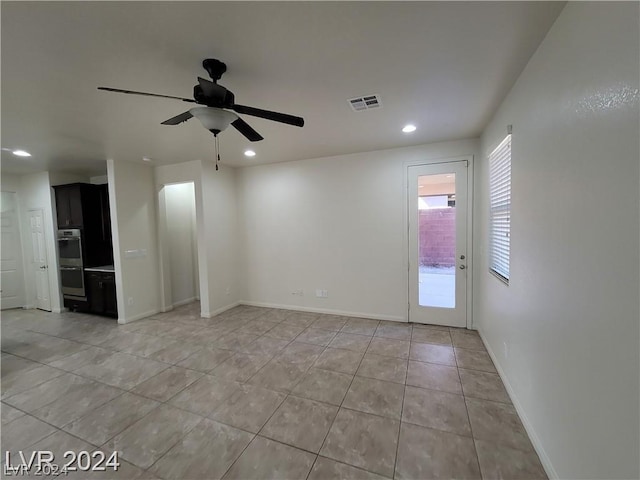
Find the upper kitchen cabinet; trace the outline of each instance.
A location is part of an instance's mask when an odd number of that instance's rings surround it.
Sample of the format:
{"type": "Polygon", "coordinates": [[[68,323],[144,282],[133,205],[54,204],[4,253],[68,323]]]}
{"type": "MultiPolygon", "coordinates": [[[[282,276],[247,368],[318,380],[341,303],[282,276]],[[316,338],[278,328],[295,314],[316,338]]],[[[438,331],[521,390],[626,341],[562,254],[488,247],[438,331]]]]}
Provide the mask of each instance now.
{"type": "Polygon", "coordinates": [[[98,223],[94,217],[96,212],[100,212],[100,191],[96,185],[77,183],[66,185],[54,186],[56,199],[57,219],[59,229],[68,228],[81,228],[90,227],[98,223]]]}

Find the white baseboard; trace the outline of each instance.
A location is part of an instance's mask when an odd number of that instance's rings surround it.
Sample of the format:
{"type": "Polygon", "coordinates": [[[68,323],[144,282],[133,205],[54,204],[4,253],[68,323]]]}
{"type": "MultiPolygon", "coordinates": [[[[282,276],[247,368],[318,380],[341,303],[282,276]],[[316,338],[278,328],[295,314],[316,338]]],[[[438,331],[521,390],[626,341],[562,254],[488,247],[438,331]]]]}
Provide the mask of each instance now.
{"type": "Polygon", "coordinates": [[[55,313],[62,313],[68,311],[68,309],[63,307],[64,308],[52,308],[52,312],[55,313]]]}
{"type": "Polygon", "coordinates": [[[236,302],[233,303],[215,310],[212,312],[201,311],[201,317],[207,318],[211,318],[222,313],[235,307],[241,304],[242,303],[236,302]]]}
{"type": "Polygon", "coordinates": [[[172,306],[174,308],[196,301],[197,297],[194,296],[187,299],[178,301],[173,303],[172,306]]]}
{"type": "Polygon", "coordinates": [[[381,315],[369,313],[345,311],[339,310],[328,309],[308,307],[293,305],[289,305],[275,304],[263,302],[240,301],[239,304],[251,306],[282,309],[324,314],[328,314],[352,317],[366,318],[378,320],[392,321],[396,322],[407,323],[407,318],[385,315],[381,315]]]}
{"type": "Polygon", "coordinates": [[[124,318],[120,317],[118,319],[118,324],[125,324],[130,323],[137,320],[159,313],[159,309],[156,308],[133,316],[128,318],[124,318]]]}
{"type": "Polygon", "coordinates": [[[481,330],[477,329],[481,339],[495,366],[500,377],[515,408],[531,441],[534,448],[539,457],[543,467],[549,479],[557,479],[559,478],[542,444],[515,393],[504,371],[487,341],[486,342],[481,330]]]}

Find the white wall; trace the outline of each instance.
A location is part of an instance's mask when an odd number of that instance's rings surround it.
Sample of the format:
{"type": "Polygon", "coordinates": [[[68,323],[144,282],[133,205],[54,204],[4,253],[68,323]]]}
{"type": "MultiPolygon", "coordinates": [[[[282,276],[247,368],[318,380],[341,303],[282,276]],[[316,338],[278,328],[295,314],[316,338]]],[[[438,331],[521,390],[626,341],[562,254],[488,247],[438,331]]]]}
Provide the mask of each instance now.
{"type": "Polygon", "coordinates": [[[118,323],[126,323],[159,312],[160,302],[160,294],[157,237],[156,202],[157,202],[153,167],[128,162],[108,160],[107,164],[113,240],[118,310],[118,323]],[[128,258],[126,252],[132,249],[144,255],[128,258]]]}
{"type": "MultiPolygon", "coordinates": [[[[199,244],[203,246],[208,260],[206,264],[207,292],[209,299],[209,311],[202,310],[203,316],[211,316],[237,305],[240,299],[240,259],[242,255],[239,245],[239,214],[237,206],[238,199],[237,190],[237,169],[227,167],[223,165],[216,171],[213,162],[202,162],[202,195],[204,222],[204,240],[199,239],[199,244]]],[[[204,276],[201,271],[200,278],[204,276]]]]}
{"type": "Polygon", "coordinates": [[[568,3],[482,136],[482,157],[476,165],[476,230],[475,322],[494,357],[550,475],[561,478],[639,478],[639,263],[639,157],[638,83],[639,67],[638,3],[604,3],[568,3]],[[508,287],[488,273],[487,244],[487,154],[505,136],[507,124],[513,124],[512,153],[512,196],[511,279],[508,287]]]}
{"type": "Polygon", "coordinates": [[[474,140],[459,141],[244,168],[239,172],[240,214],[242,241],[242,300],[248,303],[289,307],[403,321],[407,321],[407,253],[405,176],[407,163],[477,154],[479,144],[474,140]],[[315,298],[315,289],[328,289],[328,298],[315,298]],[[293,296],[292,292],[302,288],[304,296],[293,296]]]}
{"type": "Polygon", "coordinates": [[[198,295],[197,289],[197,235],[195,217],[195,194],[193,182],[168,185],[164,187],[165,193],[167,232],[167,239],[170,263],[170,275],[172,291],[172,304],[175,306],[195,300],[198,295]]]}

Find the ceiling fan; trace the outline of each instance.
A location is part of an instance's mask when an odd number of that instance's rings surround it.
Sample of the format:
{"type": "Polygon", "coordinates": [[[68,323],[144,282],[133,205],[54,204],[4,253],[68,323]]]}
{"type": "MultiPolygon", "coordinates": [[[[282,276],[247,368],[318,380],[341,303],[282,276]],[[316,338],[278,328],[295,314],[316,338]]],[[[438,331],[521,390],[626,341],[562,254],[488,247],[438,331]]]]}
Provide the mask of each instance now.
{"type": "Polygon", "coordinates": [[[122,93],[174,99],[205,106],[192,108],[163,122],[164,125],[177,125],[194,117],[198,118],[204,126],[216,136],[231,125],[249,140],[253,142],[263,140],[262,136],[240,117],[236,113],[249,115],[300,127],[304,126],[304,119],[300,117],[256,108],[235,103],[235,97],[233,93],[217,82],[226,71],[227,67],[223,62],[215,59],[205,59],[202,64],[213,81],[198,77],[198,84],[193,87],[193,99],[106,87],[98,87],[99,90],[103,90],[122,93]]]}

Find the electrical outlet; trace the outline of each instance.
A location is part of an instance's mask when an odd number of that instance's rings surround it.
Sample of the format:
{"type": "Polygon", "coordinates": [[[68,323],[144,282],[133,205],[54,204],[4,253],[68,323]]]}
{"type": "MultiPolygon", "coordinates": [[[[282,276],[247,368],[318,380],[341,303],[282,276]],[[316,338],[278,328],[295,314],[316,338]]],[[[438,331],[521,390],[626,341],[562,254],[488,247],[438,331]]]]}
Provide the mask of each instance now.
{"type": "Polygon", "coordinates": [[[296,289],[291,292],[292,295],[297,296],[303,296],[303,290],[301,289],[296,289]]]}
{"type": "Polygon", "coordinates": [[[316,297],[321,298],[327,298],[328,296],[328,291],[323,289],[316,289],[316,297]]]}

